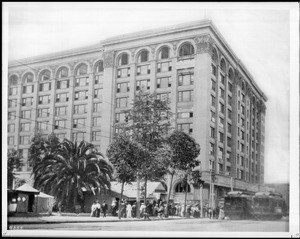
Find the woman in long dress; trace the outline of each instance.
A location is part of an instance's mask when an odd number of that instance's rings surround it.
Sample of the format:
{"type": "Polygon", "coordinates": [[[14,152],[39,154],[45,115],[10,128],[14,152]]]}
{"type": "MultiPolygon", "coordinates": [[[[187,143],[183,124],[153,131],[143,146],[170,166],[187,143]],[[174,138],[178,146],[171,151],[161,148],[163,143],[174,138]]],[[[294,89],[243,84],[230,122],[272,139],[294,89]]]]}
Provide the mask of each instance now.
{"type": "Polygon", "coordinates": [[[128,218],[132,218],[132,207],[130,203],[128,203],[126,207],[127,217],[128,218]]]}

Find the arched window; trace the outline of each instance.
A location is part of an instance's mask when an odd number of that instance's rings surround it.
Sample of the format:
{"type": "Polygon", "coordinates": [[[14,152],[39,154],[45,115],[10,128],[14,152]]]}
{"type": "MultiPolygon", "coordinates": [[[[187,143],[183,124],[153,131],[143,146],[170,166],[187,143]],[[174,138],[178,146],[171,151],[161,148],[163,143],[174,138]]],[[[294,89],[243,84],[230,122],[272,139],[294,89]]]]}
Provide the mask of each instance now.
{"type": "Polygon", "coordinates": [[[103,72],[104,68],[103,67],[103,61],[98,61],[95,65],[95,72],[98,73],[103,72]]]}
{"type": "Polygon", "coordinates": [[[59,77],[57,78],[61,78],[68,77],[69,73],[69,71],[67,67],[61,67],[58,72],[57,76],[59,77]]]}
{"type": "Polygon", "coordinates": [[[9,79],[9,85],[14,86],[12,85],[17,85],[18,83],[18,77],[16,75],[12,75],[9,79]]]}
{"type": "Polygon", "coordinates": [[[87,65],[85,64],[81,64],[78,68],[76,74],[77,75],[86,75],[87,73],[87,65]]]}
{"type": "Polygon", "coordinates": [[[26,83],[24,84],[28,83],[32,83],[34,78],[34,77],[33,73],[29,73],[31,72],[28,73],[27,72],[23,78],[23,83],[26,83]]]}
{"type": "Polygon", "coordinates": [[[184,44],[180,47],[179,54],[180,57],[193,55],[194,53],[194,48],[192,44],[190,43],[186,43],[184,44]]]}
{"type": "Polygon", "coordinates": [[[118,64],[119,66],[123,65],[127,65],[128,63],[128,57],[129,59],[128,54],[124,53],[119,57],[119,60],[118,64]]]}
{"type": "MultiPolygon", "coordinates": [[[[185,185],[181,182],[177,184],[175,188],[175,192],[178,192],[176,193],[181,192],[185,192],[186,188],[185,186],[184,188],[185,185]]],[[[191,189],[189,184],[188,183],[187,188],[187,192],[191,192],[191,189]]]]}
{"type": "Polygon", "coordinates": [[[165,46],[161,48],[159,52],[158,58],[161,59],[168,59],[169,57],[169,47],[165,46]]]}
{"type": "Polygon", "coordinates": [[[220,67],[223,72],[226,72],[226,64],[224,59],[222,58],[220,63],[220,67]]]}
{"type": "Polygon", "coordinates": [[[142,50],[139,55],[138,57],[138,61],[139,63],[143,62],[147,62],[149,59],[148,60],[149,56],[149,52],[146,50],[142,50]]]}
{"type": "Polygon", "coordinates": [[[233,80],[233,73],[232,68],[230,68],[228,74],[229,79],[232,80],[233,80]]]}
{"type": "Polygon", "coordinates": [[[212,61],[215,63],[217,63],[218,59],[217,52],[215,48],[212,50],[212,61]]]}
{"type": "Polygon", "coordinates": [[[45,70],[41,72],[39,80],[42,81],[46,81],[50,80],[51,74],[52,73],[48,70],[45,70]]]}

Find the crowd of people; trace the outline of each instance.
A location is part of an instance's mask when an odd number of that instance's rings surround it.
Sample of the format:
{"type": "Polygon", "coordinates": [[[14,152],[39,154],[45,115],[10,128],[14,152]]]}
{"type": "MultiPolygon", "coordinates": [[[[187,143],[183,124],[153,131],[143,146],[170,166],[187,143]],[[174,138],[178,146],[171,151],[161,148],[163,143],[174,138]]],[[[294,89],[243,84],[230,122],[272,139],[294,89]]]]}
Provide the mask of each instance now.
{"type": "MultiPolygon", "coordinates": [[[[120,204],[120,208],[117,200],[113,200],[111,205],[110,212],[112,216],[119,216],[119,212],[121,218],[137,218],[137,210],[139,210],[140,218],[143,218],[145,220],[150,220],[150,217],[155,217],[163,219],[169,216],[177,216],[191,218],[200,218],[201,214],[200,210],[201,211],[199,203],[193,205],[187,204],[185,209],[184,204],[178,203],[170,203],[167,210],[167,202],[160,200],[147,202],[145,203],[142,201],[138,209],[136,202],[130,202],[124,199],[122,199],[120,204]]],[[[224,219],[224,213],[223,208],[218,206],[214,209],[210,208],[208,205],[204,205],[203,210],[203,217],[210,218],[220,219],[224,219]]],[[[100,217],[100,214],[102,211],[103,217],[106,217],[108,206],[104,200],[101,206],[99,200],[93,202],[91,209],[91,217],[100,217]]]]}

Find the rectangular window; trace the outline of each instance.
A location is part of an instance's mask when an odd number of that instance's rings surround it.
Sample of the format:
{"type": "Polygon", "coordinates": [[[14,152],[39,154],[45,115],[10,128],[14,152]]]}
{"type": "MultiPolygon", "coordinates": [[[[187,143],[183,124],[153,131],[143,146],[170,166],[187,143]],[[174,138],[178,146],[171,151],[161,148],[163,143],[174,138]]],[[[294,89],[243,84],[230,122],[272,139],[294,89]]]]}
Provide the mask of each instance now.
{"type": "Polygon", "coordinates": [[[118,83],[117,86],[117,93],[124,93],[129,92],[129,83],[118,83]]]}
{"type": "Polygon", "coordinates": [[[55,110],[55,115],[58,116],[67,115],[67,107],[65,106],[61,106],[63,107],[56,107],[55,110]]]}
{"type": "Polygon", "coordinates": [[[222,128],[224,128],[224,118],[220,117],[219,118],[219,126],[222,128]]]}
{"type": "Polygon", "coordinates": [[[228,95],[228,103],[231,107],[232,105],[232,97],[228,95]]]}
{"type": "Polygon", "coordinates": [[[89,84],[89,77],[84,77],[80,78],[76,78],[75,83],[75,87],[86,86],[90,85],[89,84]]]}
{"type": "Polygon", "coordinates": [[[224,143],[224,134],[221,132],[219,132],[219,141],[222,143],[224,143]]]}
{"type": "MultiPolygon", "coordinates": [[[[17,101],[15,100],[8,100],[8,107],[11,108],[16,108],[17,106],[17,101]]],[[[22,106],[24,106],[23,103],[23,98],[22,101],[22,106]]]]}
{"type": "Polygon", "coordinates": [[[51,83],[49,82],[47,83],[43,83],[39,84],[39,90],[40,92],[49,91],[51,90],[51,83]]]}
{"type": "Polygon", "coordinates": [[[128,106],[128,97],[125,97],[121,98],[117,98],[116,101],[116,107],[119,108],[123,108],[128,106]]]}
{"type": "Polygon", "coordinates": [[[212,94],[211,96],[211,105],[215,107],[216,107],[216,99],[212,94]]]}
{"type": "Polygon", "coordinates": [[[96,85],[100,83],[100,75],[95,75],[94,82],[95,86],[96,85]]]}
{"type": "Polygon", "coordinates": [[[211,64],[211,72],[215,77],[217,74],[217,69],[215,65],[211,64]]]}
{"type": "Polygon", "coordinates": [[[215,153],[215,145],[212,143],[210,143],[210,155],[214,155],[215,153]]]}
{"type": "Polygon", "coordinates": [[[20,136],[20,144],[25,145],[30,143],[30,136],[20,136]]]}
{"type": "Polygon", "coordinates": [[[229,92],[232,92],[233,90],[233,86],[228,80],[228,88],[229,92]]]}
{"type": "Polygon", "coordinates": [[[228,133],[231,133],[232,131],[232,127],[230,123],[227,123],[227,129],[228,133]]]}
{"type": "Polygon", "coordinates": [[[229,137],[227,137],[227,146],[230,147],[231,147],[232,143],[231,138],[229,137]]]}
{"type": "Polygon", "coordinates": [[[92,141],[100,141],[101,139],[101,131],[92,131],[92,141]]]}
{"type": "Polygon", "coordinates": [[[159,93],[161,94],[157,94],[157,99],[164,101],[162,100],[168,100],[169,98],[169,94],[171,93],[159,93]]]}
{"type": "Polygon", "coordinates": [[[31,119],[31,110],[25,110],[21,111],[21,117],[24,119],[31,119]]]}
{"type": "Polygon", "coordinates": [[[222,73],[220,76],[220,80],[223,85],[225,85],[225,77],[222,73]]]}
{"type": "Polygon", "coordinates": [[[10,133],[15,132],[15,124],[8,124],[8,132],[10,133]]]}
{"type": "Polygon", "coordinates": [[[87,113],[87,105],[83,104],[81,105],[74,105],[74,114],[83,114],[87,113]]]}
{"type": "Polygon", "coordinates": [[[149,90],[150,88],[150,79],[146,79],[148,80],[140,80],[136,82],[136,89],[137,91],[142,90],[149,90]]]}
{"type": "Polygon", "coordinates": [[[180,74],[178,77],[178,86],[180,86],[193,85],[194,83],[194,74],[183,74],[185,75],[180,74]]]}
{"type": "Polygon", "coordinates": [[[241,108],[242,112],[242,115],[245,115],[245,108],[242,104],[241,108]]]}
{"type": "Polygon", "coordinates": [[[163,63],[158,63],[157,66],[157,70],[158,74],[160,72],[167,72],[172,70],[172,63],[170,62],[161,62],[163,63]]]}
{"type": "Polygon", "coordinates": [[[219,158],[223,158],[223,148],[222,147],[218,147],[218,156],[219,158]]]}
{"type": "Polygon", "coordinates": [[[15,120],[16,118],[16,111],[11,111],[13,112],[8,112],[8,120],[15,120]]]}
{"type": "Polygon", "coordinates": [[[56,120],[55,123],[55,129],[64,129],[66,126],[66,120],[56,120]]]}
{"type": "Polygon", "coordinates": [[[178,119],[193,118],[193,112],[179,112],[181,113],[177,113],[177,117],[178,119]]]}
{"type": "Polygon", "coordinates": [[[215,123],[215,121],[216,115],[214,111],[211,111],[211,121],[215,123]]]}
{"type": "Polygon", "coordinates": [[[93,125],[94,127],[102,125],[101,124],[101,117],[93,117],[93,125]]]}
{"type": "Polygon", "coordinates": [[[45,122],[38,122],[37,126],[38,128],[38,130],[48,130],[48,123],[50,122],[46,121],[43,121],[45,122]]]}
{"type": "Polygon", "coordinates": [[[79,91],[75,92],[75,100],[84,100],[88,99],[88,91],[79,91]]]}
{"type": "Polygon", "coordinates": [[[231,119],[232,119],[232,112],[229,108],[228,110],[228,118],[231,119]]]}
{"type": "Polygon", "coordinates": [[[193,101],[193,91],[191,90],[189,91],[179,91],[178,94],[178,102],[189,102],[193,101]]]}
{"type": "Polygon", "coordinates": [[[101,112],[101,103],[94,103],[93,106],[93,112],[101,112]]]}
{"type": "Polygon", "coordinates": [[[74,119],[73,122],[73,128],[84,128],[86,125],[86,119],[84,118],[77,118],[79,119],[74,119]]]}
{"type": "Polygon", "coordinates": [[[225,112],[225,108],[223,103],[219,102],[219,108],[220,112],[224,114],[225,112]]]}
{"type": "Polygon", "coordinates": [[[57,81],[57,89],[65,89],[69,88],[69,80],[60,80],[62,81],[57,81]]]}
{"type": "Polygon", "coordinates": [[[124,113],[116,113],[115,117],[115,121],[116,123],[125,122],[126,120],[126,114],[124,113]]]}
{"type": "Polygon", "coordinates": [[[193,128],[191,123],[185,123],[181,124],[177,124],[177,129],[178,131],[182,131],[188,134],[191,134],[193,132],[193,128]]]}
{"type": "Polygon", "coordinates": [[[157,88],[166,88],[171,87],[171,77],[164,77],[162,78],[158,78],[157,81],[157,88]]]}
{"type": "Polygon", "coordinates": [[[211,127],[210,128],[210,136],[211,138],[215,138],[215,128],[211,127]]]}
{"type": "Polygon", "coordinates": [[[94,98],[102,99],[100,90],[102,89],[94,89],[94,98]]]}
{"type": "Polygon", "coordinates": [[[42,109],[38,109],[38,117],[49,117],[49,115],[50,109],[48,108],[44,108],[42,109]]]}
{"type": "Polygon", "coordinates": [[[69,98],[69,93],[60,93],[62,94],[57,94],[56,97],[56,102],[68,102],[69,98]]]}
{"type": "Polygon", "coordinates": [[[85,133],[83,132],[76,132],[78,133],[73,133],[73,140],[76,141],[80,142],[81,141],[85,139],[85,133]]]}
{"type": "Polygon", "coordinates": [[[17,95],[18,93],[18,87],[11,87],[9,90],[9,95],[17,95]]]}
{"type": "Polygon", "coordinates": [[[225,93],[224,89],[220,88],[220,96],[224,101],[225,99],[225,93]]]}
{"type": "Polygon", "coordinates": [[[21,123],[21,131],[23,132],[26,131],[24,132],[29,131],[31,130],[31,123],[21,123]]]}
{"type": "Polygon", "coordinates": [[[33,103],[33,98],[31,97],[27,97],[29,98],[22,98],[22,106],[31,106],[33,103]]]}
{"type": "Polygon", "coordinates": [[[216,91],[216,83],[212,78],[211,80],[211,89],[214,91],[216,91]]]}
{"type": "Polygon", "coordinates": [[[9,136],[11,137],[7,137],[7,141],[8,145],[14,145],[14,136],[9,136]]]}
{"type": "Polygon", "coordinates": [[[23,94],[32,93],[34,92],[34,85],[30,85],[26,86],[23,86],[23,91],[22,92],[23,94]]]}
{"type": "Polygon", "coordinates": [[[144,65],[142,66],[138,66],[137,69],[137,75],[143,75],[150,74],[150,65],[144,65]]]}
{"type": "Polygon", "coordinates": [[[49,104],[50,102],[50,95],[47,95],[43,96],[39,96],[39,102],[37,103],[42,104],[49,104]]]}

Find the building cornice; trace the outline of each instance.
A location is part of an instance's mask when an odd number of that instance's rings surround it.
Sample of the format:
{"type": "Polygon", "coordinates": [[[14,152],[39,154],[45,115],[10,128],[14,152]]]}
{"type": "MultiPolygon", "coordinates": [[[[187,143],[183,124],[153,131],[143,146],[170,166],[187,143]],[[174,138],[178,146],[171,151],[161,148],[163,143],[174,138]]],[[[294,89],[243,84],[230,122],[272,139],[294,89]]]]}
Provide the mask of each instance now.
{"type": "Polygon", "coordinates": [[[46,61],[57,60],[69,57],[75,56],[102,51],[103,51],[103,46],[100,44],[96,44],[88,46],[77,48],[70,49],[65,51],[56,52],[48,54],[41,55],[27,58],[22,58],[24,59],[10,61],[8,64],[8,67],[14,67],[31,64],[44,62],[46,61]]]}

